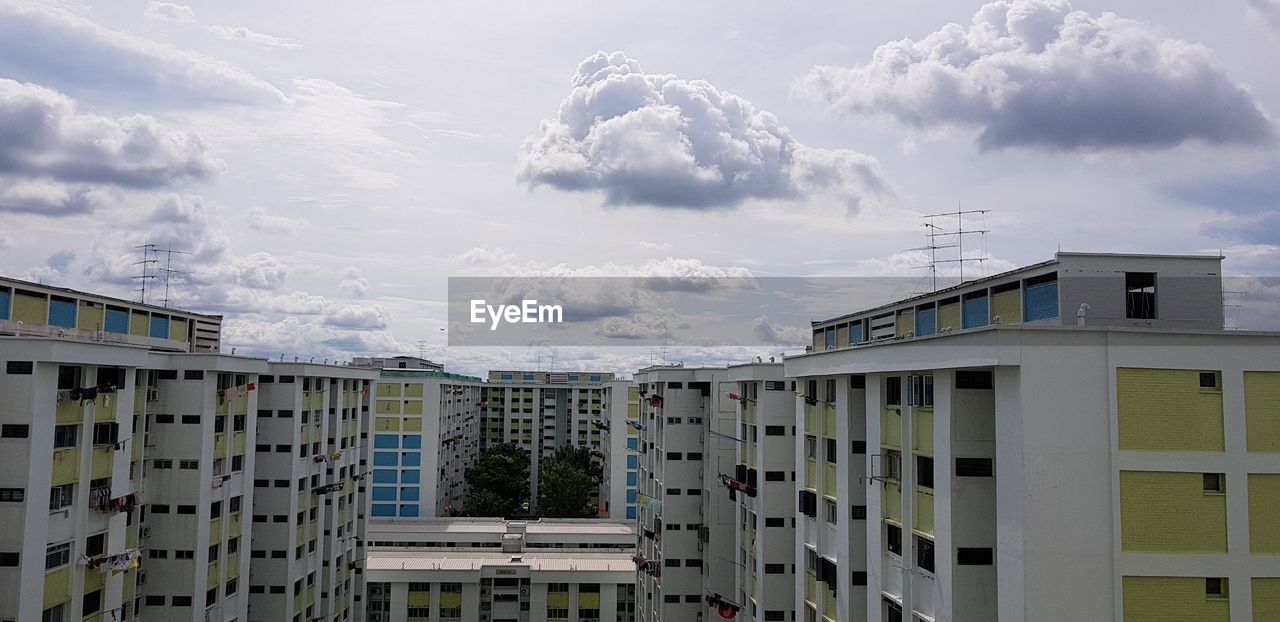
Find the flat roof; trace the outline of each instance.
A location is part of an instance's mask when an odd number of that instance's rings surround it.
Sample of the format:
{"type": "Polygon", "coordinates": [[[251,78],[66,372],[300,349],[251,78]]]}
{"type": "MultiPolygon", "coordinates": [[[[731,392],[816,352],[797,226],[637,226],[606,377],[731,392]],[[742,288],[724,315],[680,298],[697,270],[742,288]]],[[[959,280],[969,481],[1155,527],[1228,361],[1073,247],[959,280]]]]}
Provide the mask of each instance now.
{"type": "MultiPolygon", "coordinates": [[[[501,519],[467,518],[439,519],[420,521],[378,521],[369,523],[367,529],[370,536],[380,533],[487,533],[502,534],[507,532],[509,522],[501,519]]],[[[526,533],[544,535],[567,534],[582,534],[632,536],[636,533],[634,527],[630,522],[607,520],[553,520],[543,519],[526,523],[526,533]]]]}
{"type": "Polygon", "coordinates": [[[41,289],[54,291],[69,295],[95,298],[125,306],[145,308],[168,314],[177,313],[222,321],[224,316],[197,312],[128,300],[86,291],[28,281],[0,275],[0,283],[7,282],[26,288],[41,289]]]}
{"type": "Polygon", "coordinates": [[[634,572],[636,567],[632,559],[633,553],[601,550],[549,551],[540,550],[515,553],[503,553],[491,550],[475,551],[448,549],[435,551],[380,549],[371,549],[366,553],[365,571],[416,571],[429,570],[452,571],[477,571],[487,566],[528,567],[533,571],[565,571],[634,572]]]}

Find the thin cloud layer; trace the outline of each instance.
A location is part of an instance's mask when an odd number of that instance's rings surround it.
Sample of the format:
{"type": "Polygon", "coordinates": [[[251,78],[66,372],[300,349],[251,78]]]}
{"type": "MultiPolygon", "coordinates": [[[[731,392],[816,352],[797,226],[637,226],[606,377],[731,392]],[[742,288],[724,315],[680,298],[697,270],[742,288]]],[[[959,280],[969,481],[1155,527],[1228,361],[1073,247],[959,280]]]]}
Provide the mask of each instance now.
{"type": "Polygon", "coordinates": [[[269,104],[284,102],[284,96],[278,89],[247,72],[223,61],[105,28],[89,20],[59,8],[19,4],[9,0],[0,0],[0,74],[60,87],[68,91],[93,91],[117,98],[135,98],[152,106],[179,105],[203,105],[221,103],[269,104]]]}
{"type": "Polygon", "coordinates": [[[1209,48],[1166,36],[1156,26],[1106,13],[1096,16],[1073,9],[1068,0],[1002,0],[980,7],[968,28],[952,23],[918,40],[904,39],[879,46],[868,63],[853,67],[817,66],[797,84],[798,92],[826,103],[836,115],[884,114],[913,129],[928,133],[959,126],[979,129],[977,141],[982,150],[1021,147],[1055,150],[1156,149],[1196,140],[1215,145],[1271,143],[1277,135],[1273,124],[1251,92],[1230,78],[1209,48]]]}
{"type": "Polygon", "coordinates": [[[703,80],[685,80],[674,75],[645,74],[638,63],[621,52],[599,52],[580,63],[556,118],[543,121],[538,132],[526,140],[519,155],[517,179],[531,187],[545,185],[565,191],[601,191],[606,206],[643,205],[664,208],[708,209],[735,207],[747,200],[793,200],[831,194],[854,212],[866,199],[874,199],[888,192],[877,159],[852,151],[809,148],[797,142],[774,115],[703,80]]]}
{"type": "Polygon", "coordinates": [[[296,49],[302,47],[299,43],[289,39],[257,32],[243,26],[234,27],[219,25],[209,26],[208,31],[217,38],[229,41],[240,41],[259,45],[268,49],[296,49]]]}
{"type": "Polygon", "coordinates": [[[156,21],[168,21],[178,23],[189,23],[195,20],[195,14],[193,10],[187,6],[171,3],[152,0],[148,4],[144,10],[144,17],[149,20],[156,21]]]}
{"type": "Polygon", "coordinates": [[[1266,20],[1273,26],[1280,28],[1280,0],[1248,0],[1248,3],[1253,12],[1259,15],[1266,20]]]}
{"type": "Polygon", "coordinates": [[[196,134],[164,127],[149,116],[139,115],[114,119],[79,111],[76,102],[64,94],[36,85],[0,78],[0,210],[60,215],[85,213],[112,200],[110,188],[155,189],[212,176],[223,164],[208,154],[206,146],[196,134]]]}

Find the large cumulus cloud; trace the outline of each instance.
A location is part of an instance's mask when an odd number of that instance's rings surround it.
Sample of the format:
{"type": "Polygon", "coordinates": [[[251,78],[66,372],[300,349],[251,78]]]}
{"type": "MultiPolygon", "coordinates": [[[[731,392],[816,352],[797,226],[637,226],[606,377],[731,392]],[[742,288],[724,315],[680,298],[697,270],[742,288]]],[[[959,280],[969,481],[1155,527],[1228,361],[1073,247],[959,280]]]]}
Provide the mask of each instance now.
{"type": "Polygon", "coordinates": [[[816,66],[798,85],[799,92],[825,102],[838,115],[882,113],[913,129],[930,132],[956,126],[977,128],[980,148],[1034,147],[1055,150],[1147,149],[1168,147],[1192,140],[1213,144],[1255,144],[1273,142],[1277,133],[1272,122],[1248,89],[1231,79],[1210,50],[1201,45],[1169,38],[1154,26],[1106,13],[1096,16],[1073,9],[1068,0],[1000,0],[981,7],[968,27],[951,23],[919,40],[904,39],[879,46],[868,63],[852,67],[816,66]]]}
{"type": "Polygon", "coordinates": [[[86,212],[107,200],[107,188],[155,189],[187,181],[206,179],[221,167],[221,162],[209,156],[205,143],[195,134],[165,127],[149,116],[137,115],[114,119],[80,111],[74,100],[54,90],[32,84],[0,78],[0,211],[24,211],[55,215],[86,212]]]}
{"type": "Polygon", "coordinates": [[[853,151],[810,148],[796,141],[774,115],[703,80],[686,80],[673,75],[645,74],[638,63],[621,52],[599,52],[580,63],[556,118],[543,121],[538,132],[522,145],[516,177],[531,187],[545,185],[567,191],[603,191],[606,206],[645,205],[666,208],[705,209],[734,207],[749,199],[788,200],[828,194],[854,210],[864,201],[886,193],[886,186],[876,159],[853,151]]]}

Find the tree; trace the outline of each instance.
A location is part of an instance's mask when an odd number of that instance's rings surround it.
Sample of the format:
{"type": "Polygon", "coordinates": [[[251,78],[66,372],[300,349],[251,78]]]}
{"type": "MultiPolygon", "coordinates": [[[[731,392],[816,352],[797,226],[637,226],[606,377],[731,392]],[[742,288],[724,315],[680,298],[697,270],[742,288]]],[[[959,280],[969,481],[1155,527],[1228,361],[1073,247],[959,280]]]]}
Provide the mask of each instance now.
{"type": "Polygon", "coordinates": [[[487,448],[463,474],[469,490],[464,503],[464,512],[471,516],[508,516],[520,512],[522,504],[529,500],[530,459],[528,452],[513,443],[506,443],[487,448]]]}
{"type": "Polygon", "coordinates": [[[553,455],[542,463],[539,484],[538,515],[542,517],[555,518],[587,518],[596,516],[595,508],[590,505],[593,496],[598,493],[603,474],[602,466],[593,459],[594,452],[586,447],[560,446],[553,455]]]}

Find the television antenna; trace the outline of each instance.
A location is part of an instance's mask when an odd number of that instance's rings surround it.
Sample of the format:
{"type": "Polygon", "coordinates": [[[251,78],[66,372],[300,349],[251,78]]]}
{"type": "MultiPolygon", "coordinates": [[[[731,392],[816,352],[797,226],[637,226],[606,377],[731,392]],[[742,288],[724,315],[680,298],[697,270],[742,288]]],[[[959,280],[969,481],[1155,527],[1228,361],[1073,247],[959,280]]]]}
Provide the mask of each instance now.
{"type": "Polygon", "coordinates": [[[190,255],[190,252],[174,250],[171,247],[164,250],[157,250],[156,253],[165,253],[165,262],[164,267],[159,270],[164,287],[163,307],[168,308],[170,303],[170,283],[174,276],[186,276],[190,272],[172,268],[172,259],[174,254],[186,255],[190,255]]]}
{"type": "Polygon", "coordinates": [[[157,251],[157,245],[149,242],[133,247],[141,251],[142,259],[132,264],[140,267],[141,274],[130,277],[139,282],[139,287],[135,290],[138,294],[138,302],[146,305],[147,291],[147,285],[149,281],[152,281],[158,277],[154,272],[154,266],[159,263],[156,257],[157,251]]]}
{"type": "Polygon", "coordinates": [[[976,257],[964,257],[964,248],[966,236],[978,235],[980,239],[980,248],[985,249],[985,237],[989,230],[985,226],[985,215],[991,211],[986,209],[964,210],[958,202],[955,212],[938,213],[921,216],[926,233],[927,246],[910,250],[925,250],[929,252],[929,261],[926,267],[929,271],[931,291],[936,291],[940,264],[954,264],[958,266],[960,283],[964,283],[964,268],[966,263],[975,262],[981,265],[990,259],[985,253],[976,257]],[[956,248],[956,258],[939,258],[938,250],[956,248]],[[966,219],[971,219],[980,218],[982,224],[976,229],[966,227],[966,219]],[[948,229],[942,223],[955,218],[955,229],[948,229]]]}

